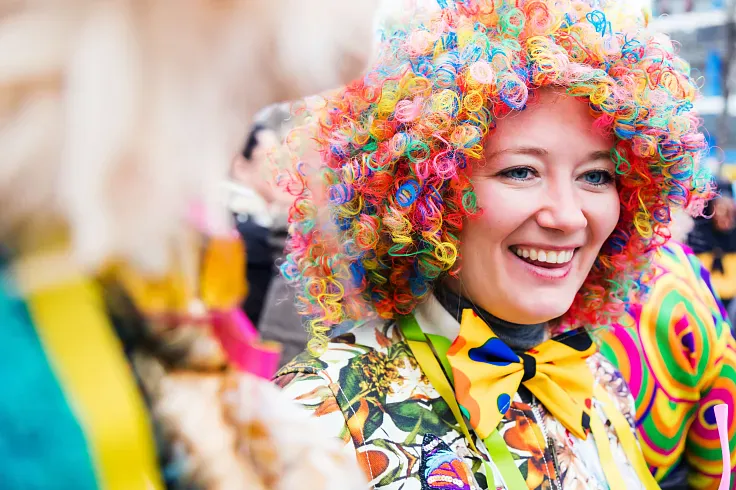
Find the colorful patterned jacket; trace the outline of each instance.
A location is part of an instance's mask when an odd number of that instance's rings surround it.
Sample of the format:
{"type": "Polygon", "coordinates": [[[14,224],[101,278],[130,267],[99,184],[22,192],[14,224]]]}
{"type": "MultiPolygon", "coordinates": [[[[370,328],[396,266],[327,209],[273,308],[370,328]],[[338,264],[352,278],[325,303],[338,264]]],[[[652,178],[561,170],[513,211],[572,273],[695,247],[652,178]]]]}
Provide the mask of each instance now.
{"type": "MultiPolygon", "coordinates": [[[[462,434],[448,406],[423,373],[396,324],[363,325],[332,341],[324,354],[316,359],[304,354],[285,366],[277,375],[276,382],[290,396],[321,420],[326,432],[342,439],[346,445],[346,450],[354,453],[375,489],[427,490],[433,488],[452,490],[488,489],[485,461],[489,460],[484,444],[473,434],[476,450],[472,449],[462,434]]],[[[603,490],[608,488],[592,435],[581,441],[572,435],[534,399],[523,399],[517,392],[498,429],[530,489],[603,490]]],[[[596,381],[604,387],[620,412],[624,414],[633,433],[634,402],[624,380],[608,361],[597,353],[587,360],[596,381]]],[[[425,333],[441,335],[453,341],[459,332],[459,323],[432,297],[414,311],[417,321],[425,333]]],[[[615,482],[631,490],[642,487],[596,399],[592,405],[607,428],[615,462],[625,482],[615,482]]],[[[496,488],[506,488],[496,466],[491,464],[496,488]]]]}
{"type": "Polygon", "coordinates": [[[657,479],[664,480],[682,464],[689,465],[688,485],[692,488],[713,489],[718,487],[722,472],[720,443],[712,407],[720,403],[729,404],[729,431],[731,455],[731,489],[736,485],[736,419],[734,412],[736,397],[736,345],[724,310],[712,288],[708,272],[688,248],[672,243],[667,246],[655,257],[650,295],[646,302],[632,306],[627,317],[611,330],[601,335],[601,352],[616,365],[628,382],[636,401],[636,426],[646,459],[657,479]]]}

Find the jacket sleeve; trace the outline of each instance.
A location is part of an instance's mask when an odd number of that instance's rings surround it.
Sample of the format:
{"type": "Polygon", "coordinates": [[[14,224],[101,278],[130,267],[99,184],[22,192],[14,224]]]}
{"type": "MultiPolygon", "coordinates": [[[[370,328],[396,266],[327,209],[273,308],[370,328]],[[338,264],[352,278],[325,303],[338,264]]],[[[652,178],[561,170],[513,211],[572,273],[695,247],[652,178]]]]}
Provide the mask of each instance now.
{"type": "Polygon", "coordinates": [[[733,412],[736,405],[736,344],[725,311],[713,289],[708,272],[692,254],[686,252],[693,270],[698,280],[697,296],[696,300],[705,302],[711,313],[710,318],[700,318],[703,322],[703,338],[699,339],[702,343],[699,378],[698,388],[700,395],[688,433],[686,449],[686,455],[691,471],[689,482],[691,488],[716,488],[722,475],[721,449],[713,407],[724,402],[729,406],[729,441],[731,456],[731,489],[736,486],[736,420],[733,412]]]}
{"type": "Polygon", "coordinates": [[[259,330],[263,339],[279,342],[283,347],[281,359],[281,366],[285,365],[304,350],[308,339],[308,334],[303,322],[301,315],[297,312],[293,290],[281,275],[277,275],[272,280],[265,301],[259,324],[259,330]]]}

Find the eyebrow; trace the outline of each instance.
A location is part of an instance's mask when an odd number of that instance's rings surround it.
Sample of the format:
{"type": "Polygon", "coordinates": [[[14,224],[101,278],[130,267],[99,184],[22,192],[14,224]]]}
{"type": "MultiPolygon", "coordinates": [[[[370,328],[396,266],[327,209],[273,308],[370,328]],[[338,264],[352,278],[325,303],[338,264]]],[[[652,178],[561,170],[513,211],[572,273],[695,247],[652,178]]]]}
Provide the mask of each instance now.
{"type": "MultiPolygon", "coordinates": [[[[505,154],[526,155],[538,157],[545,157],[549,156],[549,152],[545,149],[540,147],[525,146],[523,147],[516,147],[494,152],[487,156],[487,160],[490,160],[500,155],[505,154]]],[[[611,160],[611,150],[598,150],[590,153],[585,161],[611,160]]]]}

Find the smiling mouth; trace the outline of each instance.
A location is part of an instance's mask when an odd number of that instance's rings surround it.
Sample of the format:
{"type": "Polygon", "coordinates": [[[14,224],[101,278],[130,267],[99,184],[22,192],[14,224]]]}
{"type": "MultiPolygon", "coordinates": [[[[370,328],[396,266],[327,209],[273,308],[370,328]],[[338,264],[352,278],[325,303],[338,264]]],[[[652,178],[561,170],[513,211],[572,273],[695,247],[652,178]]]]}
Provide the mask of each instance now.
{"type": "Polygon", "coordinates": [[[531,248],[513,246],[508,249],[521,260],[529,264],[546,269],[559,269],[568,267],[574,256],[577,249],[558,250],[546,250],[531,248]]]}

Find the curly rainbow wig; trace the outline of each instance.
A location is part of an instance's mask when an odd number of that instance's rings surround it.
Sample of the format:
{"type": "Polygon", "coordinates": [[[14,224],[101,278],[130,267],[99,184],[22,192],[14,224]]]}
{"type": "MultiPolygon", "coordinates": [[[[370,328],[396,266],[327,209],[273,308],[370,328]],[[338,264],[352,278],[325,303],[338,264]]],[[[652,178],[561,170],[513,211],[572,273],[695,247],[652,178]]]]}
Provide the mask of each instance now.
{"type": "Polygon", "coordinates": [[[457,274],[461,263],[458,248],[464,221],[482,212],[476,202],[472,177],[474,163],[483,160],[485,139],[492,138],[496,120],[513,111],[523,111],[539,88],[554,87],[587,101],[595,128],[614,135],[612,152],[621,207],[620,219],[562,323],[571,326],[607,324],[621,312],[630,293],[645,290],[643,281],[652,253],[667,241],[672,211],[681,207],[697,213],[712,193],[710,177],[698,164],[707,147],[692,106],[698,92],[688,64],[676,55],[669,37],[647,30],[645,16],[624,12],[622,2],[599,0],[454,0],[438,0],[441,8],[383,33],[382,53],[367,76],[327,99],[317,134],[321,152],[324,185],[330,218],[336,229],[330,232],[317,224],[319,198],[305,188],[291,210],[290,252],[282,268],[283,275],[298,286],[298,306],[311,318],[312,350],[318,350],[334,327],[366,318],[366,307],[385,320],[408,313],[431,292],[435,282],[447,274],[457,274]]]}

